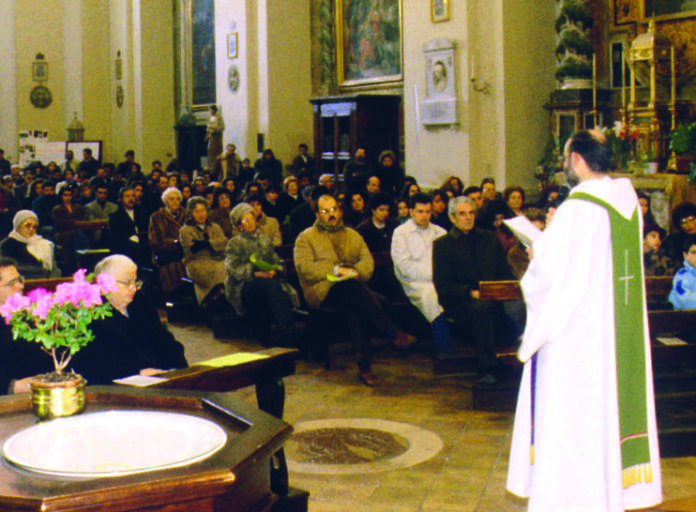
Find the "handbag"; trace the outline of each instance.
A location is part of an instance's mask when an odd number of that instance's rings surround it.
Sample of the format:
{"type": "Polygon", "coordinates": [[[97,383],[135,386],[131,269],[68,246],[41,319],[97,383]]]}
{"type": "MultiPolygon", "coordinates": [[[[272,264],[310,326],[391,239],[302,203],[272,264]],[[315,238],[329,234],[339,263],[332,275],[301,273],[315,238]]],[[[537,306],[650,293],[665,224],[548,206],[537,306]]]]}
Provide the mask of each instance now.
{"type": "Polygon", "coordinates": [[[155,251],[155,259],[156,263],[160,266],[165,266],[175,262],[183,260],[184,256],[183,248],[178,242],[173,250],[161,251],[155,251]]]}

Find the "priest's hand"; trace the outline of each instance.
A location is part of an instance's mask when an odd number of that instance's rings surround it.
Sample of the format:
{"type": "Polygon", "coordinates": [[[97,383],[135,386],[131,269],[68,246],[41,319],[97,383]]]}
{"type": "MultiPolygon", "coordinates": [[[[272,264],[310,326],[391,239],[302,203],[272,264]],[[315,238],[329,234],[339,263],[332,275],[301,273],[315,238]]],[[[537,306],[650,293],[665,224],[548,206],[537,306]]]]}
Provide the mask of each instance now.
{"type": "Polygon", "coordinates": [[[471,290],[470,293],[471,297],[474,299],[478,300],[480,297],[480,291],[478,290],[471,290]]]}

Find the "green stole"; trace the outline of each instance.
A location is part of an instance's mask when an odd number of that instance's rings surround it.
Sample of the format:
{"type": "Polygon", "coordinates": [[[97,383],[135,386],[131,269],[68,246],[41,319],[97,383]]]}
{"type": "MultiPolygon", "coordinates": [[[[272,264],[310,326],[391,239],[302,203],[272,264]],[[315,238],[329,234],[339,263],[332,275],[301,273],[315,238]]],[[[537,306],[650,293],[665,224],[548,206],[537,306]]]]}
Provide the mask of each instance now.
{"type": "Polygon", "coordinates": [[[583,192],[575,192],[568,198],[583,200],[599,205],[607,210],[610,219],[613,260],[615,337],[616,362],[623,488],[642,482],[647,483],[653,480],[648,437],[648,428],[644,315],[644,293],[639,211],[637,206],[630,220],[626,219],[609,203],[583,192]]]}

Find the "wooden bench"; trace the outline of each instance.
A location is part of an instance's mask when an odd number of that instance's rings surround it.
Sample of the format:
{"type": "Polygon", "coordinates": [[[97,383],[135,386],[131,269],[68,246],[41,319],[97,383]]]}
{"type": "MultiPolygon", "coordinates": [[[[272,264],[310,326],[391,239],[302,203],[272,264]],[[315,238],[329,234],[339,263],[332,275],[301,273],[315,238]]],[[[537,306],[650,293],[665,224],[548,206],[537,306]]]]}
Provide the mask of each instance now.
{"type": "MultiPolygon", "coordinates": [[[[648,310],[648,323],[652,341],[651,348],[656,405],[661,453],[663,457],[696,456],[696,352],[696,344],[676,345],[666,345],[656,340],[658,335],[672,335],[687,331],[696,331],[696,310],[648,310]]],[[[514,410],[517,396],[517,384],[486,388],[474,385],[474,408],[514,410]]],[[[481,282],[479,286],[481,299],[499,301],[523,299],[518,281],[500,281],[496,282],[481,282]]],[[[667,296],[672,288],[672,277],[648,277],[645,281],[647,298],[667,296]]],[[[514,350],[507,349],[498,351],[498,357],[507,364],[521,365],[514,350]]]]}
{"type": "Polygon", "coordinates": [[[24,292],[25,294],[35,289],[39,288],[43,288],[49,291],[54,291],[59,284],[69,282],[73,280],[72,276],[68,277],[52,278],[42,279],[38,279],[26,280],[24,284],[24,292]]]}

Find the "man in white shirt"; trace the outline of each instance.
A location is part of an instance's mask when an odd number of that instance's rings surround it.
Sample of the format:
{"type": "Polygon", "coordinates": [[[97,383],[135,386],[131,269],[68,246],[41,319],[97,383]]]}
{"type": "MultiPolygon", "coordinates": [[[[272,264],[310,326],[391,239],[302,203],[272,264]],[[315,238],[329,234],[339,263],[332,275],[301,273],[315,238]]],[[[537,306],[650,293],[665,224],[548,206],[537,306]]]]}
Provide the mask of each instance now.
{"type": "Polygon", "coordinates": [[[435,239],[446,234],[444,229],[430,222],[432,210],[432,199],[428,194],[418,193],[410,198],[409,221],[395,229],[392,239],[391,252],[396,275],[409,299],[421,312],[432,325],[436,349],[439,354],[452,351],[450,332],[432,280],[432,246],[435,239]]]}

